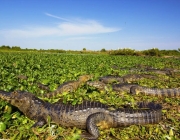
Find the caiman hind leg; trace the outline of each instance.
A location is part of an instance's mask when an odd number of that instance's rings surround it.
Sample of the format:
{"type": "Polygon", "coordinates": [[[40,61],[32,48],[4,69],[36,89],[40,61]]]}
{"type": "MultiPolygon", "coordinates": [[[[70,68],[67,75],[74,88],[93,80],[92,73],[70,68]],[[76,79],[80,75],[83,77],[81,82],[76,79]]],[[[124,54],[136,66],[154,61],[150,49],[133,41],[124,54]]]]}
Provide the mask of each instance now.
{"type": "Polygon", "coordinates": [[[86,124],[87,130],[89,134],[85,133],[81,135],[81,137],[86,139],[93,140],[97,139],[99,136],[99,131],[98,126],[103,129],[114,127],[116,127],[116,124],[114,123],[113,116],[112,116],[109,114],[107,114],[102,112],[98,112],[93,114],[92,114],[89,116],[88,117],[86,121],[86,124]]]}
{"type": "Polygon", "coordinates": [[[32,127],[32,128],[35,127],[41,127],[45,125],[46,124],[48,123],[43,119],[39,119],[32,127]]]}

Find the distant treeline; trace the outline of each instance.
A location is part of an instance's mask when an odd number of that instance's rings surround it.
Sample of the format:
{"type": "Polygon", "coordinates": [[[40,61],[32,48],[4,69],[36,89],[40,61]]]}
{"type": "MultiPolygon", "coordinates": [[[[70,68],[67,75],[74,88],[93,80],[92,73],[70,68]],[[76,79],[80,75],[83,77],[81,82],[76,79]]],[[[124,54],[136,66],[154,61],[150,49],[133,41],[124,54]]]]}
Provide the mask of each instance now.
{"type": "Polygon", "coordinates": [[[109,53],[112,55],[128,55],[143,56],[143,55],[150,56],[180,56],[180,48],[177,50],[160,50],[156,48],[153,48],[153,49],[138,51],[130,49],[124,49],[114,50],[109,53]]]}
{"type": "Polygon", "coordinates": [[[0,51],[6,51],[11,52],[9,51],[15,52],[13,51],[18,51],[27,52],[25,51],[34,52],[38,52],[55,53],[65,53],[82,54],[101,54],[118,55],[126,55],[143,56],[180,56],[180,48],[179,48],[176,50],[160,50],[156,48],[154,48],[147,50],[138,51],[131,49],[127,48],[115,50],[108,50],[104,49],[104,48],[99,51],[96,51],[86,50],[86,48],[83,48],[82,51],[67,50],[57,49],[50,49],[46,50],[42,49],[39,50],[35,49],[22,49],[18,46],[14,46],[10,47],[10,46],[3,45],[1,46],[0,47],[0,51]]]}
{"type": "Polygon", "coordinates": [[[7,51],[25,51],[38,52],[42,52],[57,53],[65,53],[66,51],[65,50],[51,49],[47,50],[41,49],[40,50],[34,49],[27,49],[29,48],[23,49],[18,46],[11,46],[13,47],[2,45],[0,48],[0,52],[1,50],[4,51],[2,50],[7,51]]]}

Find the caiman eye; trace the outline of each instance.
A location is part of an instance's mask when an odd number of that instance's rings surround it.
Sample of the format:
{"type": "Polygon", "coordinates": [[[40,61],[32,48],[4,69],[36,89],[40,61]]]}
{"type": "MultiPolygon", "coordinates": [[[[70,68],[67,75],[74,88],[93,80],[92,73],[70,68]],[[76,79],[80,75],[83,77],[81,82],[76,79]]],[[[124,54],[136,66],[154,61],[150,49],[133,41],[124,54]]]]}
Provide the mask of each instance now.
{"type": "Polygon", "coordinates": [[[21,103],[23,101],[19,100],[16,100],[16,103],[21,103]]]}

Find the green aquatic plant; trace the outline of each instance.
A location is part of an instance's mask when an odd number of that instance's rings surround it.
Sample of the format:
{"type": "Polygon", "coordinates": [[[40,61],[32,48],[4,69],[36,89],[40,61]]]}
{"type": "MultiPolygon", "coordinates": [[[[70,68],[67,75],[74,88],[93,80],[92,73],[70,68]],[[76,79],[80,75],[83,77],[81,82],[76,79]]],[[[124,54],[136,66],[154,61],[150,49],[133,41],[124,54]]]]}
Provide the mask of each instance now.
{"type": "MultiPolygon", "coordinates": [[[[34,53],[4,53],[0,52],[0,90],[8,91],[21,90],[30,92],[39,97],[43,94],[47,93],[47,91],[39,89],[37,85],[39,82],[49,87],[51,92],[57,88],[57,87],[65,82],[73,80],[77,80],[79,76],[86,74],[93,74],[94,76],[91,80],[98,80],[100,76],[113,75],[123,76],[132,73],[127,69],[133,67],[139,64],[151,66],[160,69],[168,67],[180,70],[180,62],[178,59],[170,58],[149,57],[137,56],[119,56],[97,55],[77,55],[34,53]],[[18,78],[19,75],[22,75],[28,78],[18,78]],[[116,69],[112,68],[115,64],[116,69]],[[128,68],[122,70],[121,68],[128,68]]],[[[176,98],[160,97],[162,98],[138,95],[131,95],[127,93],[120,94],[112,90],[111,88],[106,90],[106,92],[100,92],[96,89],[85,84],[72,93],[67,93],[65,92],[58,96],[58,99],[50,99],[46,98],[42,99],[51,102],[55,102],[60,99],[65,103],[69,102],[74,105],[80,103],[84,100],[99,101],[105,104],[111,105],[115,108],[127,106],[134,108],[136,108],[135,103],[143,100],[148,101],[153,101],[161,103],[163,107],[163,119],[159,124],[140,126],[134,125],[122,128],[112,128],[104,130],[100,130],[100,135],[99,139],[124,139],[122,140],[131,139],[180,139],[180,99],[176,98]]],[[[7,139],[63,139],[79,139],[81,133],[85,131],[77,128],[66,128],[49,123],[41,128],[35,128],[35,130],[31,129],[33,122],[21,113],[17,108],[0,99],[0,138],[7,139]]],[[[158,88],[175,88],[180,87],[180,78],[175,76],[176,77],[151,73],[152,74],[157,76],[157,79],[144,79],[134,82],[140,85],[158,88]]],[[[132,72],[138,74],[147,72],[132,72]]]]}

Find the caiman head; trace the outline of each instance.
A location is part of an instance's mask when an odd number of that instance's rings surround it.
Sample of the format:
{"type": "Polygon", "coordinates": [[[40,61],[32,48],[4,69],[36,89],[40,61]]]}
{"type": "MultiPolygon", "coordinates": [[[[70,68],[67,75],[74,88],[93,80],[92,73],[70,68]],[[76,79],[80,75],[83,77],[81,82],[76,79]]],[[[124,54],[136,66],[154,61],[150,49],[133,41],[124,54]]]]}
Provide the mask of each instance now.
{"type": "Polygon", "coordinates": [[[106,86],[107,85],[100,81],[88,81],[87,84],[88,85],[98,89],[99,90],[104,90],[106,86]]]}
{"type": "Polygon", "coordinates": [[[25,91],[19,91],[9,92],[1,91],[0,89],[0,98],[8,102],[12,105],[15,106],[29,118],[35,120],[39,121],[32,126],[41,126],[45,124],[46,122],[45,118],[48,116],[44,115],[44,114],[48,114],[48,110],[44,107],[45,103],[44,101],[38,98],[33,94],[25,91]]]}
{"type": "Polygon", "coordinates": [[[10,103],[10,104],[15,106],[19,108],[24,108],[24,106],[29,106],[30,102],[28,101],[31,101],[33,97],[33,94],[27,93],[29,92],[20,91],[8,92],[0,90],[0,98],[10,103]]]}
{"type": "Polygon", "coordinates": [[[79,77],[78,81],[83,82],[85,82],[91,79],[92,77],[93,79],[93,75],[83,75],[79,77]]]}

